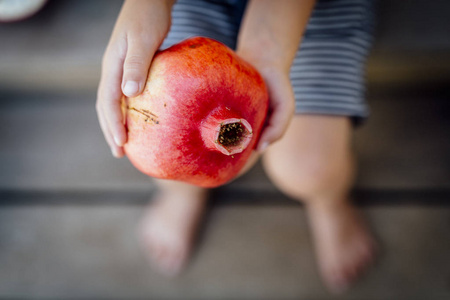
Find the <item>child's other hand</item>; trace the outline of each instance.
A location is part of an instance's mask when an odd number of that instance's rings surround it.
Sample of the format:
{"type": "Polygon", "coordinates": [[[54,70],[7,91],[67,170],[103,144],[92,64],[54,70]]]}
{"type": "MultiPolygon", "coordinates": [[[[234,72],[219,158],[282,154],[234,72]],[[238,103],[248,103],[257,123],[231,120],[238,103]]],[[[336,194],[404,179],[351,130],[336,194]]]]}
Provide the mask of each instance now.
{"type": "Polygon", "coordinates": [[[261,153],[271,144],[282,138],[288,127],[291,121],[295,111],[295,99],[289,76],[289,72],[278,69],[269,68],[265,69],[263,67],[260,72],[266,83],[269,94],[269,113],[266,127],[263,130],[256,150],[261,153]]]}
{"type": "Polygon", "coordinates": [[[287,130],[295,110],[295,100],[293,91],[290,81],[290,68],[297,52],[310,15],[314,6],[314,0],[300,1],[295,0],[285,1],[280,5],[279,1],[261,0],[257,1],[249,1],[242,22],[238,37],[237,51],[239,55],[253,65],[261,74],[265,80],[268,87],[270,100],[270,110],[268,125],[264,128],[257,148],[258,152],[263,152],[268,145],[280,139],[287,130]]]}
{"type": "Polygon", "coordinates": [[[166,35],[170,27],[170,14],[174,0],[133,1],[129,0],[124,3],[103,58],[101,76],[97,94],[96,110],[102,130],[114,156],[118,158],[124,155],[123,145],[128,141],[120,105],[120,101],[123,94],[130,97],[139,95],[144,88],[152,59],[166,35]]]}
{"type": "Polygon", "coordinates": [[[239,51],[236,53],[250,63],[259,71],[267,86],[269,95],[269,111],[268,118],[261,134],[256,150],[261,153],[271,144],[282,138],[288,127],[295,111],[295,98],[290,80],[289,68],[283,65],[267,60],[263,60],[255,59],[254,55],[239,51]]]}

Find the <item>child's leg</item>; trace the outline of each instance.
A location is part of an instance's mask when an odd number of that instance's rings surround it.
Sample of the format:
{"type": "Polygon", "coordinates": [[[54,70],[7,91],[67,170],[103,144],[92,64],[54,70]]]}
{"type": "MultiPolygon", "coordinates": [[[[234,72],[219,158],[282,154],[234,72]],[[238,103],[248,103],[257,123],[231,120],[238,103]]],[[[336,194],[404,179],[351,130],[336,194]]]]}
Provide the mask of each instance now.
{"type": "Polygon", "coordinates": [[[281,140],[269,148],[264,156],[264,165],[269,176],[282,191],[295,199],[304,203],[306,208],[315,245],[319,268],[326,285],[335,292],[345,289],[351,282],[357,278],[373,259],[374,243],[373,239],[356,208],[351,205],[348,198],[349,191],[352,186],[354,173],[353,157],[351,150],[351,123],[347,117],[339,117],[312,115],[296,115],[293,120],[286,134],[281,140]]]}
{"type": "MultiPolygon", "coordinates": [[[[148,257],[152,265],[164,274],[168,276],[174,276],[179,274],[187,263],[190,257],[197,233],[202,222],[206,209],[208,193],[207,189],[202,188],[181,182],[165,180],[155,180],[158,187],[158,193],[154,200],[150,203],[141,222],[140,234],[145,253],[148,257]]],[[[255,153],[248,161],[238,176],[242,175],[254,165],[258,157],[255,153]]]]}
{"type": "Polygon", "coordinates": [[[141,222],[140,231],[141,242],[144,247],[144,252],[149,259],[151,264],[158,270],[167,276],[174,276],[181,272],[188,261],[199,226],[202,221],[206,206],[207,196],[207,190],[199,187],[180,182],[164,180],[155,180],[158,187],[158,191],[157,196],[150,202],[141,222]]]}

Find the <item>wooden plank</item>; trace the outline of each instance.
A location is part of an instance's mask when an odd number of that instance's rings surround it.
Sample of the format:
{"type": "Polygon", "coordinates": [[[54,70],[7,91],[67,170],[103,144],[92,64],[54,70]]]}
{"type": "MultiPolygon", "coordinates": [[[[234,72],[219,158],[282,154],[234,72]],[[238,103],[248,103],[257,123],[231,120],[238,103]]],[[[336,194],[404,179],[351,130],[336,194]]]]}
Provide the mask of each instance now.
{"type": "MultiPolygon", "coordinates": [[[[127,299],[146,298],[185,299],[334,299],[323,288],[317,273],[305,216],[302,207],[270,206],[223,206],[211,211],[193,261],[184,275],[174,280],[167,280],[151,270],[146,263],[135,236],[135,230],[142,212],[142,206],[109,205],[105,206],[76,205],[44,206],[19,206],[1,207],[0,216],[0,299],[21,298],[43,298],[72,299],[76,298],[127,299]]],[[[382,254],[372,270],[352,291],[345,295],[345,299],[421,299],[440,300],[449,298],[448,281],[450,277],[450,241],[448,235],[450,212],[448,207],[417,207],[413,206],[393,207],[378,206],[363,209],[382,244],[382,254]]]]}

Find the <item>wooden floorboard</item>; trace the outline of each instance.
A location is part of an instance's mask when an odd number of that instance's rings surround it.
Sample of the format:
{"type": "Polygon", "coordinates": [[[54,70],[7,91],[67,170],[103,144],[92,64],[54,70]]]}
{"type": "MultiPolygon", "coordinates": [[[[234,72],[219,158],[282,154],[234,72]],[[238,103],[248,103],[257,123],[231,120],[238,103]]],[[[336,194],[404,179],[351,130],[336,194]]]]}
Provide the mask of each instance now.
{"type": "MultiPolygon", "coordinates": [[[[0,214],[0,299],[231,299],[336,299],[325,290],[318,275],[304,208],[297,206],[247,206],[228,205],[211,208],[204,223],[203,230],[191,264],[181,277],[170,280],[156,273],[147,263],[143,250],[139,245],[136,232],[143,210],[143,206],[118,204],[92,205],[59,205],[1,206],[0,214]]],[[[368,274],[350,291],[338,299],[399,300],[413,300],[417,299],[444,300],[450,298],[450,259],[450,242],[448,231],[450,224],[450,207],[400,206],[364,206],[363,211],[380,244],[380,256],[368,274]]]]}
{"type": "MultiPolygon", "coordinates": [[[[128,190],[116,191],[102,190],[92,191],[69,190],[61,191],[42,191],[0,190],[0,207],[33,206],[108,206],[112,205],[135,206],[143,206],[150,202],[155,193],[155,190],[142,190],[136,191],[128,190]]],[[[374,190],[354,189],[351,194],[351,199],[359,207],[392,206],[402,206],[445,207],[450,206],[450,190],[445,189],[387,190],[374,190]]],[[[210,204],[215,207],[230,206],[298,206],[298,202],[277,191],[264,191],[238,188],[231,185],[226,187],[218,188],[210,192],[210,204]]]]}

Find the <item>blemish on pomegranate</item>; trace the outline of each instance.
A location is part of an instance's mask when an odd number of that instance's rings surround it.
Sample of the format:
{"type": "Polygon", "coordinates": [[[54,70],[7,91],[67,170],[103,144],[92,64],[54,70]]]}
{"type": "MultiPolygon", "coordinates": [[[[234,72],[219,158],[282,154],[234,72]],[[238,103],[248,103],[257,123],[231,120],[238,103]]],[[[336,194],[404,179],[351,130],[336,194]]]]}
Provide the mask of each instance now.
{"type": "Polygon", "coordinates": [[[144,121],[146,122],[144,123],[148,123],[150,122],[154,124],[159,124],[158,118],[159,117],[148,110],[144,109],[139,109],[132,107],[127,107],[127,109],[134,111],[146,117],[144,121]]]}
{"type": "Polygon", "coordinates": [[[189,49],[190,48],[194,49],[199,47],[200,46],[202,45],[198,43],[196,43],[194,44],[189,45],[189,49]]]}

